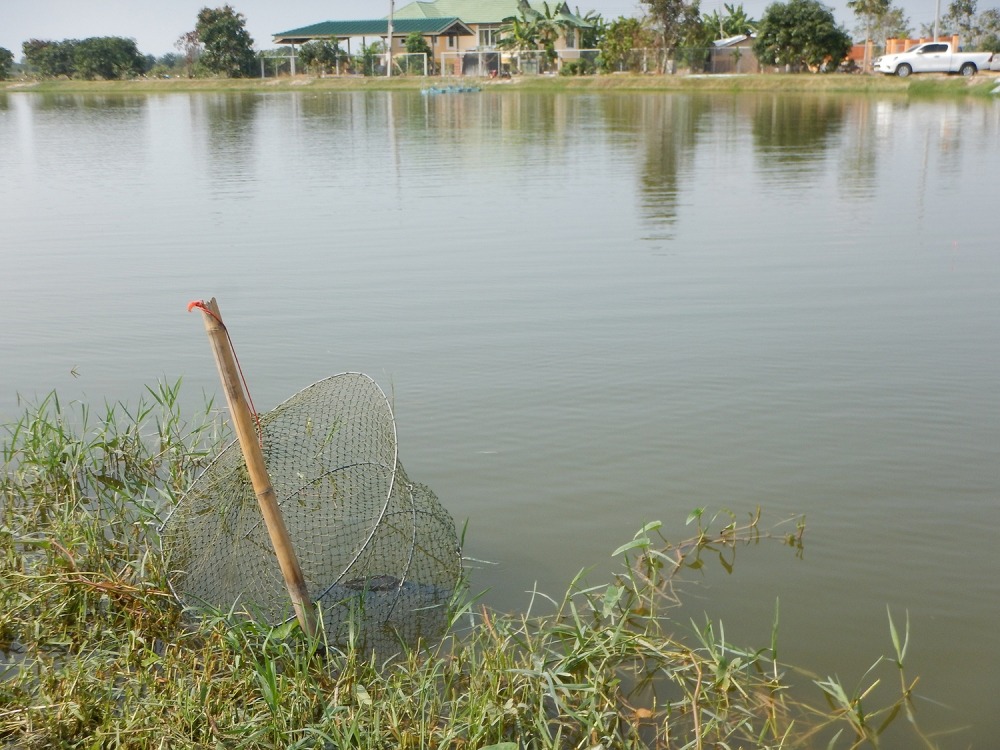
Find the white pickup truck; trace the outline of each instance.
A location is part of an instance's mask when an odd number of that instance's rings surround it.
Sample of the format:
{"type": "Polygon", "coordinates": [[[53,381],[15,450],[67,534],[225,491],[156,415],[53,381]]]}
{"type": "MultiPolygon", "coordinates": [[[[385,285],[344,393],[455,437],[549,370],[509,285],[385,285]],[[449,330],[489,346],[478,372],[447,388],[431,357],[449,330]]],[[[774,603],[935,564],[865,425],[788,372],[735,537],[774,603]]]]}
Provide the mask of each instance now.
{"type": "Polygon", "coordinates": [[[875,71],[904,78],[912,73],[930,72],[959,73],[964,76],[970,76],[984,69],[989,70],[993,54],[988,52],[965,53],[953,51],[951,43],[946,42],[927,42],[913,47],[902,53],[883,56],[876,59],[873,64],[875,71]]]}

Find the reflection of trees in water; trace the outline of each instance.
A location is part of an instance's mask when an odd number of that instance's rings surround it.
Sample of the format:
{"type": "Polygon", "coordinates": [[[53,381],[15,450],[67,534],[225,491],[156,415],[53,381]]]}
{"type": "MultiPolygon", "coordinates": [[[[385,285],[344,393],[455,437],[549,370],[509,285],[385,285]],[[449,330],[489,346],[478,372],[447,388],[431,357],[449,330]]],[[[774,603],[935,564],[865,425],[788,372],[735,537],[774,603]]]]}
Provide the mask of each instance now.
{"type": "MultiPolygon", "coordinates": [[[[522,158],[539,165],[564,162],[569,141],[579,138],[579,131],[599,119],[600,98],[538,92],[505,92],[501,94],[482,92],[427,94],[413,91],[383,92],[336,92],[302,95],[294,121],[285,125],[310,134],[305,148],[313,148],[321,144],[331,152],[341,152],[346,148],[370,150],[376,163],[381,162],[387,153],[383,142],[371,139],[373,134],[385,132],[389,145],[398,144],[400,160],[439,159],[446,161],[466,160],[471,168],[480,162],[490,169],[503,169],[522,158]],[[518,152],[513,161],[504,159],[499,149],[516,146],[518,152]],[[411,151],[402,147],[417,143],[418,149],[411,151]]],[[[490,173],[485,172],[479,176],[485,181],[490,173]]]]}
{"type": "Polygon", "coordinates": [[[253,130],[256,111],[262,98],[253,94],[218,94],[191,97],[191,116],[196,126],[196,130],[207,133],[207,147],[208,176],[219,192],[229,195],[239,191],[239,186],[252,180],[254,148],[253,130]]]}
{"type": "Polygon", "coordinates": [[[966,191],[968,187],[966,176],[969,153],[982,154],[995,150],[997,127],[1000,123],[1000,111],[975,100],[919,100],[877,99],[870,106],[872,123],[868,130],[875,157],[891,163],[893,188],[896,194],[912,195],[918,218],[923,219],[929,195],[936,191],[966,191]],[[899,157],[905,144],[920,144],[906,159],[899,157]]]}
{"type": "Polygon", "coordinates": [[[147,95],[88,94],[71,94],[45,93],[36,99],[36,109],[41,110],[91,110],[104,112],[108,111],[126,114],[132,113],[137,114],[144,110],[148,100],[147,95]]]}
{"type": "Polygon", "coordinates": [[[620,127],[631,121],[631,129],[637,129],[642,153],[640,184],[642,210],[651,224],[668,235],[676,219],[682,180],[691,175],[700,122],[710,111],[710,101],[704,97],[681,95],[657,95],[616,98],[610,119],[620,127]]]}
{"type": "MultiPolygon", "coordinates": [[[[400,94],[395,95],[396,121],[407,138],[432,139],[439,149],[445,146],[451,151],[439,152],[443,159],[461,158],[471,165],[483,164],[485,171],[480,175],[484,181],[489,179],[490,170],[501,170],[526,162],[536,166],[564,162],[569,140],[578,135],[574,123],[581,118],[593,121],[593,100],[572,95],[526,92],[506,92],[499,94],[481,92],[422,95],[418,103],[400,94]],[[506,159],[502,154],[502,149],[513,148],[516,152],[506,159]]],[[[526,180],[535,175],[525,173],[526,180]]]]}
{"type": "Polygon", "coordinates": [[[844,99],[801,95],[791,96],[776,95],[756,97],[751,122],[757,157],[765,162],[764,167],[773,164],[781,166],[781,178],[784,183],[809,179],[822,167],[823,157],[843,125],[845,113],[844,99]]]}
{"type": "Polygon", "coordinates": [[[486,93],[444,94],[423,96],[428,125],[439,130],[441,135],[455,135],[462,141],[468,140],[470,129],[481,128],[485,134],[500,128],[505,142],[550,143],[554,134],[564,132],[566,119],[564,113],[572,98],[562,95],[514,92],[500,95],[486,93]]]}
{"type": "Polygon", "coordinates": [[[875,110],[876,102],[867,98],[863,100],[854,100],[845,109],[843,118],[845,126],[838,161],[838,181],[842,195],[850,199],[866,199],[872,197],[877,189],[879,153],[873,131],[873,125],[876,119],[875,110]]]}
{"type": "Polygon", "coordinates": [[[140,167],[148,157],[144,143],[135,137],[147,115],[149,100],[147,96],[100,94],[40,94],[21,101],[25,103],[20,109],[26,111],[31,123],[20,146],[35,159],[40,166],[62,170],[85,165],[93,172],[95,183],[102,180],[134,181],[140,167]],[[106,158],[113,153],[116,159],[106,158]]]}
{"type": "Polygon", "coordinates": [[[252,94],[219,94],[200,97],[192,97],[192,115],[197,119],[202,119],[207,127],[212,148],[226,150],[238,145],[247,145],[248,136],[252,129],[255,112],[261,98],[252,94]]]}

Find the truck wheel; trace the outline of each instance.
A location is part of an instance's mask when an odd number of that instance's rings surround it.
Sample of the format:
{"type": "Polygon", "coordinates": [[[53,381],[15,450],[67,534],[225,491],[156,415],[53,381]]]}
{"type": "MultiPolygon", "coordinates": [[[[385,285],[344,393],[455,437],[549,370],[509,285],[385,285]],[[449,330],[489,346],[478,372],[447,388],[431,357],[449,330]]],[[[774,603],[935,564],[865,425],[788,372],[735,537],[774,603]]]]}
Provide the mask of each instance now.
{"type": "Polygon", "coordinates": [[[967,62],[961,66],[960,71],[959,71],[962,76],[969,77],[973,76],[977,71],[977,68],[975,64],[970,62],[967,62]]]}
{"type": "Polygon", "coordinates": [[[898,66],[896,70],[896,76],[903,78],[909,76],[912,72],[912,68],[908,63],[903,63],[898,66]]]}

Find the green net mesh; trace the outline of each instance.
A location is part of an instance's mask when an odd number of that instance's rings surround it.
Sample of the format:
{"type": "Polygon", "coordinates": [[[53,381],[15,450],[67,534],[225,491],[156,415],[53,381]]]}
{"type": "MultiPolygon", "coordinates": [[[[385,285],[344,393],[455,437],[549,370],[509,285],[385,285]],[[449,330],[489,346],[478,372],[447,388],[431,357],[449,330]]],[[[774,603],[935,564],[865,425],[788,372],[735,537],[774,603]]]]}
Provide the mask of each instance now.
{"type": "MultiPolygon", "coordinates": [[[[395,422],[387,397],[371,377],[347,372],[312,384],[261,418],[265,464],[312,599],[320,611],[329,641],[380,650],[440,635],[446,625],[448,605],[461,575],[461,558],[454,522],[430,488],[410,481],[398,460],[395,422]]],[[[174,594],[190,608],[240,612],[274,625],[295,617],[238,442],[232,443],[210,464],[167,518],[159,531],[174,594]]]]}

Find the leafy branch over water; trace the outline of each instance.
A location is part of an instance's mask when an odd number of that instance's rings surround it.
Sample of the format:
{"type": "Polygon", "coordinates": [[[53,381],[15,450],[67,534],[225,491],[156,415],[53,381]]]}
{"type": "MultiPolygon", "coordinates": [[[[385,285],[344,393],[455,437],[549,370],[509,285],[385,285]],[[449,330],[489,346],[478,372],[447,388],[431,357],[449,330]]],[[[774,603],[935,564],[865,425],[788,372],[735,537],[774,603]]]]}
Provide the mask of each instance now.
{"type": "Polygon", "coordinates": [[[698,625],[675,620],[683,573],[715,561],[731,572],[737,550],[766,541],[788,545],[797,556],[803,551],[804,521],[762,530],[759,510],[742,520],[726,512],[707,520],[702,509],[691,514],[692,537],[671,543],[659,523],[650,523],[614,552],[624,564],[611,581],[593,587],[579,575],[558,600],[536,591],[524,613],[505,614],[483,607],[465,591],[456,597],[450,630],[444,640],[385,659],[353,650],[322,649],[292,627],[269,629],[225,613],[196,620],[184,615],[170,594],[154,531],[160,518],[218,449],[225,434],[210,408],[192,422],[181,419],[177,404],[179,384],[150,387],[151,403],[107,406],[98,420],[84,404],[65,408],[54,394],[27,409],[19,421],[4,428],[0,485],[0,744],[21,748],[264,748],[735,748],[880,747],[890,733],[904,746],[935,746],[917,727],[904,660],[909,642],[909,620],[902,635],[889,617],[893,656],[877,662],[853,690],[834,677],[806,679],[812,694],[794,681],[804,673],[778,662],[778,608],[768,646],[743,649],[727,641],[722,623],[698,625]],[[898,695],[877,706],[874,702],[886,668],[898,673],[898,695]]]}

